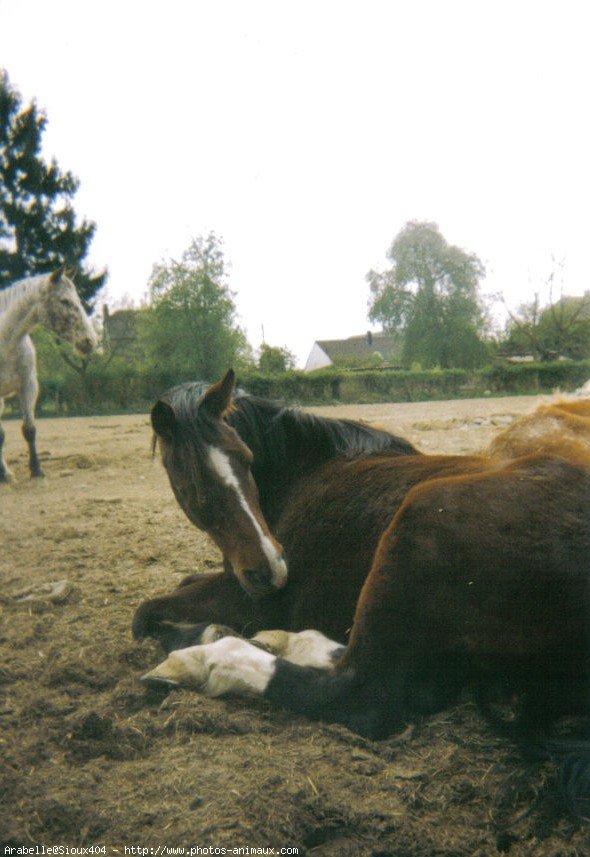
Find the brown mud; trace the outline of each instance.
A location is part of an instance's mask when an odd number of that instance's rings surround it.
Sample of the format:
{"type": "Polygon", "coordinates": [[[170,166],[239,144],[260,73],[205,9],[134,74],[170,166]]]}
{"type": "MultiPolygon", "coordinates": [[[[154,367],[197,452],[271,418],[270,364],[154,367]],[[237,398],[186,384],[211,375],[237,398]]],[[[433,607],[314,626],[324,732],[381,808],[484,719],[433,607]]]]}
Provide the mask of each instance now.
{"type": "MultiPolygon", "coordinates": [[[[6,454],[17,481],[0,489],[0,690],[0,842],[4,845],[125,846],[191,848],[273,848],[298,847],[300,854],[478,857],[508,853],[514,857],[573,857],[590,853],[587,828],[564,813],[556,799],[552,766],[526,763],[509,743],[494,735],[469,701],[415,726],[412,734],[380,742],[367,741],[337,726],[312,723],[258,701],[208,700],[186,691],[150,696],[137,678],[161,658],[153,643],[134,644],[129,633],[132,614],[141,600],[173,588],[187,573],[207,571],[220,565],[218,550],[186,521],[174,500],[160,464],[150,458],[151,433],[146,416],[40,420],[37,434],[46,479],[29,481],[19,423],[7,421],[6,454]],[[35,586],[65,580],[61,591],[36,593],[35,586]]],[[[414,404],[350,406],[315,411],[371,420],[407,437],[426,452],[471,452],[482,447],[517,415],[533,411],[542,397],[414,404]]]]}

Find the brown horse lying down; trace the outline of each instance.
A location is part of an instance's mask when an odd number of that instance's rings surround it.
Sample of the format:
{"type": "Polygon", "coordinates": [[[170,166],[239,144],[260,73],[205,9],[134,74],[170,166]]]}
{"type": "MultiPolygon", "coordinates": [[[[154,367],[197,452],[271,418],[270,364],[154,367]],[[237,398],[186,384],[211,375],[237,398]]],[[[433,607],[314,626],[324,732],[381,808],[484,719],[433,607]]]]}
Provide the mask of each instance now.
{"type": "Polygon", "coordinates": [[[489,457],[514,458],[541,450],[561,456],[576,456],[583,452],[590,454],[590,399],[559,401],[540,406],[533,414],[521,418],[493,439],[485,452],[489,457]]]}
{"type": "MultiPolygon", "coordinates": [[[[188,629],[178,628],[170,623],[222,622],[249,636],[265,627],[298,630],[313,627],[344,641],[350,627],[359,591],[368,573],[378,539],[415,477],[410,475],[407,485],[388,484],[391,500],[385,509],[376,505],[370,483],[364,515],[375,517],[369,528],[357,526],[356,512],[351,507],[347,524],[340,509],[341,528],[346,527],[346,545],[337,533],[335,539],[342,544],[336,553],[320,517],[314,523],[318,548],[312,564],[305,557],[305,541],[288,539],[290,524],[283,514],[286,509],[294,510],[293,498],[313,474],[322,473],[325,465],[337,459],[337,468],[381,451],[387,462],[403,458],[407,466],[420,455],[408,441],[362,423],[316,417],[267,400],[243,394],[235,396],[223,422],[211,415],[228,404],[217,400],[218,390],[197,383],[183,385],[168,392],[154,407],[152,417],[175,495],[190,520],[213,537],[224,554],[224,571],[186,579],[174,593],[142,603],[133,621],[134,637],[158,637],[167,649],[178,647],[188,629]],[[289,544],[289,570],[287,583],[280,577],[283,545],[273,546],[276,557],[259,549],[259,534],[243,511],[211,465],[205,440],[219,428],[235,462],[238,452],[247,456],[240,479],[243,495],[261,531],[285,534],[289,544]],[[278,585],[272,586],[273,567],[279,566],[278,585]],[[332,571],[334,560],[340,563],[337,570],[332,571]]],[[[224,395],[232,395],[230,384],[224,395]]]]}
{"type": "MultiPolygon", "coordinates": [[[[170,648],[202,642],[174,652],[144,679],[149,682],[192,685],[205,694],[255,693],[311,717],[339,722],[364,735],[379,737],[399,729],[411,718],[449,704],[464,685],[475,686],[482,698],[501,687],[506,696],[518,694],[522,702],[521,731],[528,737],[546,732],[553,721],[562,714],[590,713],[590,456],[583,445],[568,444],[561,455],[545,453],[535,439],[535,453],[510,460],[481,457],[398,455],[380,452],[363,456],[335,458],[306,474],[285,491],[273,528],[273,544],[283,549],[288,569],[287,586],[253,604],[243,599],[228,572],[182,588],[168,598],[142,605],[135,619],[135,634],[159,634],[170,648]],[[197,622],[225,621],[249,633],[268,623],[292,631],[314,626],[343,641],[359,590],[352,630],[345,649],[318,634],[280,636],[277,655],[236,637],[216,638],[220,631],[167,626],[165,620],[197,622]],[[216,616],[218,594],[229,594],[227,614],[216,616]],[[216,598],[196,604],[200,592],[216,598]]],[[[189,422],[170,397],[164,415],[155,406],[154,427],[161,440],[164,461],[177,496],[191,518],[222,542],[213,508],[220,499],[219,481],[234,491],[233,517],[248,507],[252,520],[258,516],[247,503],[250,461],[222,417],[231,405],[231,380],[226,379],[195,403],[189,422]],[[200,432],[205,439],[198,452],[190,444],[200,432]],[[216,477],[211,486],[204,477],[205,470],[216,477]]],[[[578,805],[588,798],[588,757],[576,755],[572,785],[578,805]]],[[[266,635],[263,646],[273,648],[273,639],[266,635]]],[[[553,741],[556,754],[565,747],[553,741]]]]}

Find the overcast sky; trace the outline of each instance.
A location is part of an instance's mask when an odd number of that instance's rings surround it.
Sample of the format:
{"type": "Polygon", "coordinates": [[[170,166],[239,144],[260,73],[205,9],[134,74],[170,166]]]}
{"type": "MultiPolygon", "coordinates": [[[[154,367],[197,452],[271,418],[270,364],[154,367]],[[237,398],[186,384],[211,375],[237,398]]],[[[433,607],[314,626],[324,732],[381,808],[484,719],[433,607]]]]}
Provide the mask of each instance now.
{"type": "Polygon", "coordinates": [[[292,349],[302,366],[315,340],[351,336],[368,330],[366,272],[383,265],[390,242],[409,219],[434,220],[447,240],[479,255],[488,270],[483,291],[503,291],[511,306],[528,299],[550,274],[556,260],[564,260],[564,292],[578,295],[590,287],[588,271],[590,125],[589,112],[590,56],[585,2],[389,0],[267,2],[248,0],[164,0],[0,0],[0,63],[26,101],[34,97],[49,117],[43,152],[81,179],[74,209],[98,224],[89,262],[97,268],[109,266],[109,303],[128,295],[142,299],[153,263],[181,255],[193,236],[214,230],[222,237],[240,319],[253,346],[260,346],[263,325],[267,343],[292,349]]]}

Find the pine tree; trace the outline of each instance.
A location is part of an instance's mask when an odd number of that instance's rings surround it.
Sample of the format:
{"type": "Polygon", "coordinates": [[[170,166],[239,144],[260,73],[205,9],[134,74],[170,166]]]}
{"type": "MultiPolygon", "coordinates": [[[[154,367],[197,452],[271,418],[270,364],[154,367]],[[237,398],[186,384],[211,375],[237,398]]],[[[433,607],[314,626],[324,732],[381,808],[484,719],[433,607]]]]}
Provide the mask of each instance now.
{"type": "Polygon", "coordinates": [[[42,135],[47,122],[45,115],[39,111],[34,101],[23,108],[21,96],[10,83],[7,73],[0,69],[0,289],[21,278],[51,271],[64,264],[77,266],[76,284],[82,300],[90,307],[93,298],[106,280],[106,271],[96,274],[82,265],[87,254],[96,228],[94,223],[85,219],[78,223],[71,203],[80,183],[70,172],[62,172],[54,159],[49,165],[40,156],[42,135]]]}

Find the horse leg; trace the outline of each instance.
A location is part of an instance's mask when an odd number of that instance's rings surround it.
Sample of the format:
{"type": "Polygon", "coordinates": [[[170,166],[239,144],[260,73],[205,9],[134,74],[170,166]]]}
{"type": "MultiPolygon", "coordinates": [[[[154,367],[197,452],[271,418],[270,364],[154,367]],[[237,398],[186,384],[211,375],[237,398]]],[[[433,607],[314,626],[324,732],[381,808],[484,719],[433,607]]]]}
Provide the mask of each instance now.
{"type": "Polygon", "coordinates": [[[31,478],[41,478],[45,476],[41,468],[36,449],[36,429],[34,423],[28,423],[23,423],[22,432],[29,448],[29,466],[31,478]]]}
{"type": "Polygon", "coordinates": [[[286,661],[303,666],[313,667],[321,669],[332,669],[344,652],[344,646],[328,638],[320,632],[315,630],[306,630],[299,632],[290,632],[282,630],[260,631],[250,639],[252,643],[262,649],[286,661]]]}
{"type": "Polygon", "coordinates": [[[36,429],[34,421],[34,411],[38,396],[39,390],[36,374],[33,372],[22,386],[20,394],[20,400],[24,415],[22,429],[23,436],[28,445],[29,453],[29,467],[31,478],[42,478],[44,474],[41,468],[36,448],[36,429]]]}
{"type": "Polygon", "coordinates": [[[274,596],[255,602],[245,593],[233,573],[226,571],[198,576],[191,582],[183,581],[180,587],[169,595],[144,601],[138,608],[133,619],[132,632],[135,639],[150,637],[158,639],[166,651],[198,643],[204,628],[212,623],[221,623],[236,629],[240,634],[251,635],[267,625],[283,624],[283,618],[280,597],[274,596]]]}
{"type": "Polygon", "coordinates": [[[401,701],[406,699],[405,688],[413,673],[413,647],[407,645],[415,629],[416,617],[393,619],[392,626],[398,629],[395,641],[388,641],[382,621],[393,618],[382,614],[382,600],[385,596],[392,605],[390,571],[377,565],[372,570],[365,588],[375,587],[374,596],[366,601],[363,611],[357,618],[360,628],[346,649],[312,630],[290,635],[283,632],[260,632],[251,641],[225,635],[214,628],[204,629],[197,645],[171,653],[165,661],[142,678],[145,683],[193,687],[208,696],[220,696],[228,693],[264,696],[284,707],[317,719],[339,722],[360,733],[372,737],[379,737],[405,725],[401,701]]]}
{"type": "MultiPolygon", "coordinates": [[[[8,468],[3,455],[3,449],[5,438],[5,431],[0,420],[0,483],[6,483],[10,481],[12,475],[8,468]]],[[[0,397],[0,418],[4,408],[4,399],[0,397]]]]}
{"type": "MultiPolygon", "coordinates": [[[[249,640],[240,637],[230,628],[220,625],[212,624],[201,628],[195,645],[170,652],[168,658],[164,662],[142,678],[145,683],[162,683],[173,686],[184,685],[199,685],[198,675],[201,652],[219,642],[224,641],[223,646],[231,652],[238,654],[244,651],[247,655],[253,655],[256,663],[256,655],[250,650],[255,649],[290,663],[322,670],[331,670],[341,655],[344,647],[338,643],[330,640],[319,632],[311,630],[300,632],[288,632],[281,630],[261,631],[249,640]]],[[[218,696],[228,691],[223,682],[216,681],[207,688],[207,696],[218,696]]]]}
{"type": "Polygon", "coordinates": [[[410,717],[435,710],[450,701],[461,684],[461,664],[456,664],[446,645],[445,633],[453,610],[445,611],[445,586],[440,584],[438,554],[432,555],[416,537],[416,517],[411,503],[407,510],[402,508],[382,537],[369,575],[362,590],[349,643],[335,663],[329,658],[322,662],[288,659],[256,647],[252,642],[228,636],[207,644],[173,652],[167,660],[142,678],[145,682],[192,686],[207,696],[218,696],[230,693],[262,696],[286,708],[313,718],[341,723],[354,731],[372,738],[382,737],[405,726],[410,717]],[[423,622],[423,610],[429,621],[423,622]]]}
{"type": "MultiPolygon", "coordinates": [[[[319,631],[309,630],[298,632],[291,632],[280,629],[260,631],[248,640],[251,644],[289,662],[307,666],[329,669],[333,668],[344,650],[344,646],[328,638],[319,631]]],[[[231,628],[225,625],[204,623],[185,627],[192,629],[192,633],[184,646],[178,645],[176,649],[186,648],[196,645],[206,645],[226,637],[241,637],[231,628]]]]}

